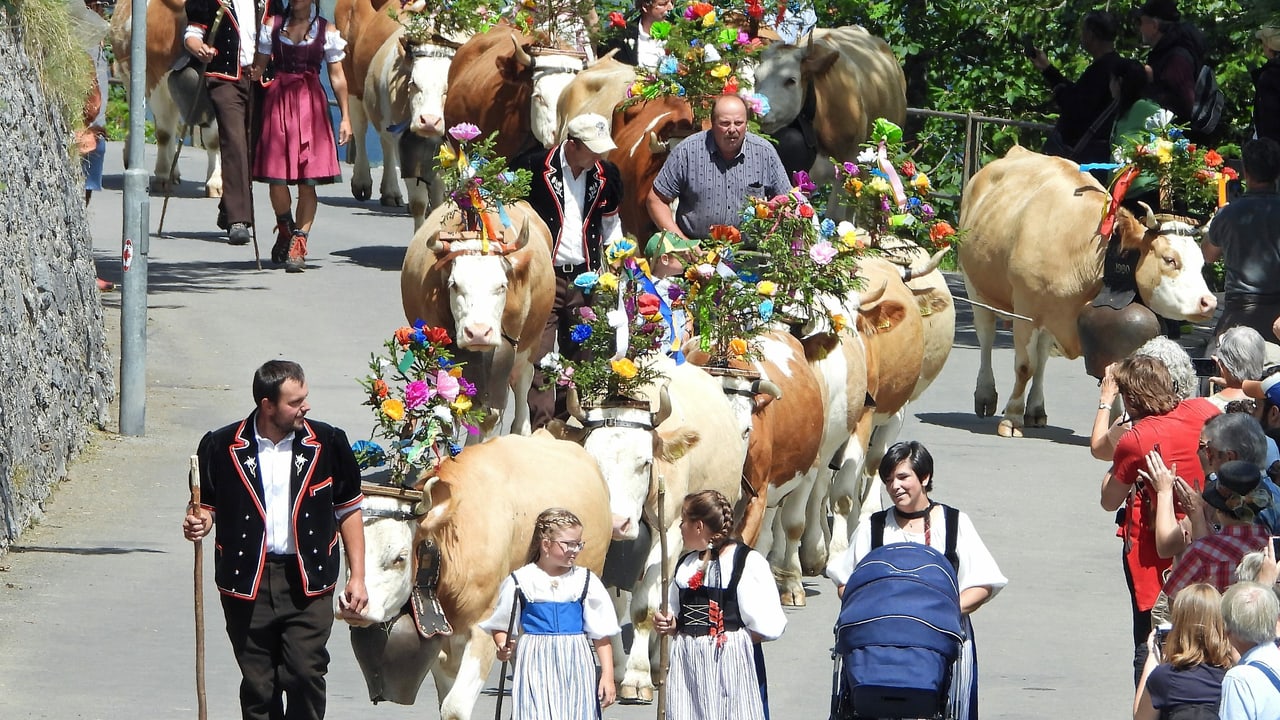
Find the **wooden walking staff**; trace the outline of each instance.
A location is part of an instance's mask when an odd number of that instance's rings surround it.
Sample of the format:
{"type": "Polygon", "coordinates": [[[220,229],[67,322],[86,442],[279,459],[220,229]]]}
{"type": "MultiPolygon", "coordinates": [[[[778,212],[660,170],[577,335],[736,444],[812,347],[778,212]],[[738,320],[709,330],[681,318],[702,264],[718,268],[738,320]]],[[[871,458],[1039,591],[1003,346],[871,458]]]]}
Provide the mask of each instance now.
{"type": "MultiPolygon", "coordinates": [[[[500,670],[500,677],[497,694],[497,700],[495,711],[494,720],[502,720],[500,718],[504,695],[508,661],[503,660],[500,670]]],[[[520,593],[518,586],[513,597],[511,611],[507,629],[506,642],[506,646],[510,647],[512,643],[511,636],[514,629],[520,593]]]]}
{"type": "MultiPolygon", "coordinates": [[[[659,473],[657,487],[657,515],[659,530],[661,574],[660,611],[665,616],[669,611],[669,587],[671,582],[668,551],[667,528],[665,521],[665,505],[666,489],[664,476],[659,473]]],[[[659,666],[656,699],[658,720],[666,720],[665,688],[669,666],[669,637],[664,633],[659,633],[659,666]]]]}
{"type": "MultiPolygon", "coordinates": [[[[204,664],[205,653],[204,630],[203,573],[203,539],[194,541],[194,603],[196,656],[195,661],[196,686],[199,720],[207,720],[207,709],[204,664]]],[[[198,513],[201,501],[199,459],[197,455],[191,455],[190,460],[189,478],[190,488],[190,511],[198,513]]]]}

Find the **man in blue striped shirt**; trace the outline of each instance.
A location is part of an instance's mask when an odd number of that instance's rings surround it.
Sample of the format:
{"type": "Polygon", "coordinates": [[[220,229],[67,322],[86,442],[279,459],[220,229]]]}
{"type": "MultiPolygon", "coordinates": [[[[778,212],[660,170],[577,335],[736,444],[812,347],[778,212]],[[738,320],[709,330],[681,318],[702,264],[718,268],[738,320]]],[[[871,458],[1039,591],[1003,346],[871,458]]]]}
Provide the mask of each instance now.
{"type": "Polygon", "coordinates": [[[744,205],[748,197],[770,198],[790,191],[791,185],[779,156],[771,143],[747,131],[747,104],[739,95],[722,95],[714,103],[711,119],[711,129],[694,134],[679,144],[671,153],[655,180],[646,200],[649,215],[660,231],[669,231],[690,239],[707,238],[712,225],[739,225],[744,205]],[[680,203],[674,215],[669,205],[677,198],[680,203]]]}

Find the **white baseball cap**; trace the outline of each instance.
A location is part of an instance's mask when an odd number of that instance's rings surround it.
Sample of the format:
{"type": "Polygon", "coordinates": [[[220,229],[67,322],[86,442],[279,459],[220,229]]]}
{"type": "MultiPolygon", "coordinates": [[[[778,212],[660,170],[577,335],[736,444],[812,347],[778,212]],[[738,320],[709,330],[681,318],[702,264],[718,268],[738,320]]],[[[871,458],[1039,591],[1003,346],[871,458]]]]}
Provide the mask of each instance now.
{"type": "Polygon", "coordinates": [[[570,120],[566,127],[567,136],[580,142],[594,153],[603,154],[617,148],[610,134],[609,122],[602,116],[594,113],[586,113],[577,116],[570,120]]]}

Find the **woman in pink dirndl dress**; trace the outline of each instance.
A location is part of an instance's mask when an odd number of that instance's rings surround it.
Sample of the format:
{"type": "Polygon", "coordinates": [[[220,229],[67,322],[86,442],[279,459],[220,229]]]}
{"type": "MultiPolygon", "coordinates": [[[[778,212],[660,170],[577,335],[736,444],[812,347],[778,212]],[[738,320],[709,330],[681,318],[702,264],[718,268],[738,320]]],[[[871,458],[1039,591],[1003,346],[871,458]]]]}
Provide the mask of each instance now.
{"type": "Polygon", "coordinates": [[[341,179],[336,147],[351,139],[346,84],[341,65],[346,43],[328,21],[320,16],[313,0],[292,0],[282,15],[263,24],[259,33],[255,71],[260,73],[269,60],[274,64],[274,79],[267,88],[260,115],[262,125],[253,163],[254,180],[270,184],[270,199],[277,218],[277,239],[270,254],[273,263],[285,263],[288,272],[302,272],[305,263],[307,239],[317,210],[316,185],[333,183],[341,179]],[[318,77],[322,65],[326,65],[341,115],[336,145],[326,95],[318,77]],[[294,222],[290,184],[298,187],[297,216],[294,222]]]}

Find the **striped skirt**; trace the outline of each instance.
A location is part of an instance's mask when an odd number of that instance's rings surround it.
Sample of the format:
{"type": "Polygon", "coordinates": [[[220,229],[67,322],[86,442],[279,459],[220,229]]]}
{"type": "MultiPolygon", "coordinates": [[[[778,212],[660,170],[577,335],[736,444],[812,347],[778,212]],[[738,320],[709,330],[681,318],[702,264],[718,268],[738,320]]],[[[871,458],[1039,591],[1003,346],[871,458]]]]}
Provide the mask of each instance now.
{"type": "Polygon", "coordinates": [[[596,665],[591,643],[584,634],[562,635],[542,635],[526,634],[519,637],[515,663],[512,693],[513,709],[512,720],[597,720],[600,716],[596,665]]]}
{"type": "Polygon", "coordinates": [[[960,649],[960,654],[952,668],[952,680],[948,699],[947,716],[948,720],[978,720],[978,676],[974,632],[970,618],[966,614],[963,618],[963,629],[965,637],[960,649]]]}
{"type": "Polygon", "coordinates": [[[754,663],[753,646],[747,630],[743,629],[727,633],[725,647],[716,649],[714,637],[706,636],[698,637],[681,634],[674,635],[672,641],[666,697],[667,716],[669,720],[763,720],[764,716],[758,678],[754,663]]]}

